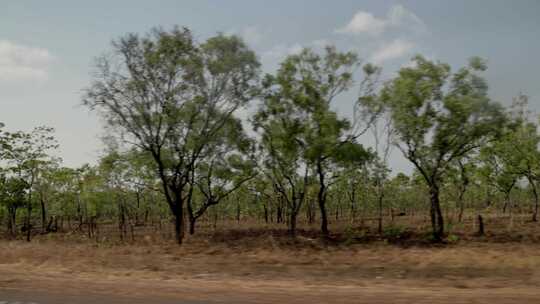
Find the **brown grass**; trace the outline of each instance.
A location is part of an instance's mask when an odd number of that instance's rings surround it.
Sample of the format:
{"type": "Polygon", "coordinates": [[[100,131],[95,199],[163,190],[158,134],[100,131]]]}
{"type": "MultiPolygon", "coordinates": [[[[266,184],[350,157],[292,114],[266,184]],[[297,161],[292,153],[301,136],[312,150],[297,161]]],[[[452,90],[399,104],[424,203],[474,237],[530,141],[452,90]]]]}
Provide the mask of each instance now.
{"type": "MultiPolygon", "coordinates": [[[[425,241],[426,230],[405,229],[397,236],[379,236],[373,233],[373,228],[367,225],[341,228],[335,226],[331,242],[320,240],[315,229],[304,228],[296,240],[291,240],[283,228],[252,225],[248,228],[235,227],[231,222],[231,229],[214,231],[205,227],[194,237],[189,237],[184,245],[179,247],[166,235],[141,228],[137,232],[135,239],[121,243],[115,238],[113,229],[101,240],[86,240],[77,233],[37,235],[31,243],[20,241],[0,241],[0,272],[12,277],[31,276],[85,279],[89,282],[111,280],[117,282],[124,281],[151,280],[160,284],[178,282],[199,282],[196,284],[213,284],[214,288],[222,288],[225,281],[229,289],[251,287],[259,292],[266,289],[281,290],[313,288],[320,290],[364,287],[418,288],[468,290],[505,290],[510,287],[523,289],[525,293],[540,286],[540,243],[538,237],[538,225],[518,218],[510,229],[506,223],[507,219],[486,217],[487,236],[475,237],[469,220],[453,227],[451,234],[458,236],[459,241],[443,245],[432,245],[425,241]]],[[[396,219],[394,227],[413,227],[414,219],[396,219]]]]}

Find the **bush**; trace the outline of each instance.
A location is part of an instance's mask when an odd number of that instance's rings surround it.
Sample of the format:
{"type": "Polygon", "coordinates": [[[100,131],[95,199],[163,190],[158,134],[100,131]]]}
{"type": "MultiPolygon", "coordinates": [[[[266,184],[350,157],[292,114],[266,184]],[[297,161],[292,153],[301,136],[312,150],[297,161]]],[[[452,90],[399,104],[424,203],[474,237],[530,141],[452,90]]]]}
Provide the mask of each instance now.
{"type": "Polygon", "coordinates": [[[367,232],[363,229],[355,228],[351,226],[349,226],[345,228],[344,233],[345,244],[351,244],[357,240],[365,238],[367,232]]]}
{"type": "Polygon", "coordinates": [[[447,241],[450,243],[455,243],[459,241],[459,236],[458,236],[454,234],[449,234],[447,238],[447,241]]]}
{"type": "Polygon", "coordinates": [[[393,225],[391,226],[385,227],[383,231],[383,235],[385,238],[392,239],[397,239],[402,238],[405,232],[405,228],[401,226],[393,225]]]}

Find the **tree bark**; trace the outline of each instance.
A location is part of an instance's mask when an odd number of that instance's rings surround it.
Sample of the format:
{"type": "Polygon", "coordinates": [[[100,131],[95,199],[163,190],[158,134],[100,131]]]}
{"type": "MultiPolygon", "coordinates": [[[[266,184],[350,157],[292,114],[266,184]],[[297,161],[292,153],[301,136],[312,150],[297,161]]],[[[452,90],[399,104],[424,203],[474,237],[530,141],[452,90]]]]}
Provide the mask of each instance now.
{"type": "Polygon", "coordinates": [[[46,217],[46,211],[45,202],[43,198],[43,194],[41,192],[40,197],[41,213],[42,231],[42,232],[46,232],[47,228],[46,217]]]}
{"type": "Polygon", "coordinates": [[[434,241],[441,241],[444,234],[444,221],[441,210],[440,206],[439,193],[439,189],[437,185],[430,185],[430,203],[431,201],[430,211],[431,219],[433,234],[434,241]]]}
{"type": "Polygon", "coordinates": [[[276,221],[277,223],[281,223],[283,222],[283,218],[282,213],[283,215],[282,201],[281,196],[279,200],[278,199],[279,204],[276,209],[276,221]]]}
{"type": "Polygon", "coordinates": [[[477,232],[479,236],[483,236],[485,234],[484,229],[484,224],[482,216],[479,214],[477,218],[478,218],[478,222],[479,226],[478,228],[478,232],[477,232]]]}
{"type": "Polygon", "coordinates": [[[31,240],[31,223],[32,203],[32,190],[30,189],[29,191],[27,207],[27,211],[26,226],[27,230],[26,237],[27,242],[30,242],[31,240]]]}
{"type": "Polygon", "coordinates": [[[503,207],[503,214],[505,214],[508,207],[509,208],[511,209],[510,202],[510,193],[508,192],[509,193],[505,193],[505,199],[503,207]]]}
{"type": "MultiPolygon", "coordinates": [[[[118,225],[120,241],[124,241],[125,235],[125,212],[123,203],[120,198],[119,200],[118,207],[118,225]]],[[[90,232],[90,225],[89,227],[88,226],[90,232]]]]}
{"type": "Polygon", "coordinates": [[[382,189],[379,189],[378,200],[378,233],[381,234],[382,234],[383,226],[383,206],[384,194],[382,191],[382,189]]]}
{"type": "Polygon", "coordinates": [[[172,209],[173,209],[173,213],[175,217],[175,237],[178,244],[180,245],[184,242],[183,241],[185,234],[185,223],[184,216],[183,203],[181,200],[177,200],[172,209]]]}
{"type": "Polygon", "coordinates": [[[16,218],[17,208],[13,206],[9,206],[8,209],[8,220],[7,224],[8,226],[8,230],[10,237],[14,237],[16,232],[16,218]]]}
{"type": "Polygon", "coordinates": [[[290,225],[289,232],[290,236],[294,238],[296,237],[297,229],[297,211],[293,210],[291,210],[290,215],[290,225]]]}
{"type": "Polygon", "coordinates": [[[458,206],[459,210],[458,217],[458,222],[460,222],[461,223],[463,219],[464,209],[464,195],[465,191],[460,191],[458,199],[458,206]]]}
{"type": "Polygon", "coordinates": [[[189,233],[190,235],[194,235],[195,233],[196,222],[196,218],[192,217],[190,217],[189,222],[189,233]]]}
{"type": "Polygon", "coordinates": [[[321,215],[321,231],[322,235],[326,237],[329,235],[328,224],[326,205],[326,194],[327,196],[326,189],[325,178],[322,165],[322,161],[320,159],[317,163],[317,172],[319,179],[319,189],[317,199],[318,197],[318,203],[321,215]]]}
{"type": "Polygon", "coordinates": [[[464,210],[464,196],[466,191],[469,184],[469,179],[465,165],[463,164],[461,160],[458,162],[460,169],[460,173],[462,182],[459,188],[459,195],[458,199],[459,207],[458,222],[462,222],[464,210]]]}
{"type": "Polygon", "coordinates": [[[269,220],[269,215],[268,208],[266,203],[263,203],[263,208],[265,224],[268,224],[269,220]]]}
{"type": "Polygon", "coordinates": [[[307,217],[308,224],[313,224],[314,220],[314,210],[313,201],[311,200],[310,199],[307,205],[307,211],[306,209],[307,217]]]}
{"type": "Polygon", "coordinates": [[[534,198],[534,208],[533,212],[532,219],[533,222],[537,222],[538,209],[539,201],[538,193],[536,187],[536,185],[533,179],[529,177],[529,182],[531,185],[532,190],[534,198]]]}

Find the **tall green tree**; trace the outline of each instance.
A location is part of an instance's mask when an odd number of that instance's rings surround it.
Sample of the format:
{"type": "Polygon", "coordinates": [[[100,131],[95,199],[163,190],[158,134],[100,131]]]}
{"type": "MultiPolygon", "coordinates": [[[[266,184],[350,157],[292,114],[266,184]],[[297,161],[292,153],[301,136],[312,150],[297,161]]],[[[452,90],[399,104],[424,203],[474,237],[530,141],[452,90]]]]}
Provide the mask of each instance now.
{"type": "Polygon", "coordinates": [[[478,73],[486,69],[485,63],[479,58],[471,59],[469,65],[451,74],[450,65],[430,61],[420,56],[415,56],[410,67],[401,68],[397,76],[384,85],[376,104],[390,113],[397,140],[396,145],[420,173],[429,189],[430,195],[430,213],[434,240],[441,240],[444,234],[444,223],[439,196],[441,184],[452,162],[464,157],[476,150],[497,135],[505,119],[501,106],[491,101],[487,94],[488,86],[478,73]]]}
{"type": "Polygon", "coordinates": [[[26,194],[28,190],[28,185],[22,180],[18,178],[12,177],[8,177],[3,173],[0,177],[0,200],[2,204],[7,210],[7,230],[10,237],[14,237],[17,232],[17,210],[25,206],[27,198],[26,194]]]}
{"type": "Polygon", "coordinates": [[[8,133],[7,136],[9,143],[9,148],[5,154],[9,175],[19,179],[19,180],[27,185],[27,193],[26,206],[27,211],[25,225],[27,242],[31,240],[32,225],[31,220],[34,189],[39,179],[43,176],[42,172],[46,166],[58,160],[49,154],[49,153],[58,148],[58,144],[53,134],[55,129],[43,126],[34,128],[30,133],[20,131],[8,133]]]}
{"type": "Polygon", "coordinates": [[[202,199],[198,202],[195,202],[192,192],[189,196],[187,202],[187,208],[189,220],[189,233],[194,235],[196,222],[201,216],[203,216],[208,208],[218,204],[234,193],[245,183],[253,178],[257,175],[252,140],[248,138],[244,131],[241,120],[232,117],[223,126],[213,142],[208,144],[202,154],[202,156],[196,167],[192,169],[192,175],[189,192],[197,191],[202,199]]]}
{"type": "Polygon", "coordinates": [[[204,150],[213,140],[230,117],[257,94],[259,63],[254,53],[236,36],[218,35],[201,44],[195,42],[190,31],[185,28],[175,28],[170,31],[155,29],[145,36],[129,34],[113,42],[114,56],[99,59],[97,65],[98,72],[93,84],[87,90],[84,103],[104,116],[110,125],[118,129],[124,140],[149,153],[155,162],[166,200],[175,219],[175,230],[177,242],[181,244],[184,237],[185,225],[184,207],[189,194],[190,173],[200,159],[204,150]]]}
{"type": "Polygon", "coordinates": [[[538,185],[540,178],[540,152],[538,149],[540,142],[540,136],[537,124],[530,119],[527,107],[528,105],[528,97],[524,95],[520,95],[515,98],[512,106],[508,114],[511,120],[511,124],[500,138],[485,148],[485,154],[489,153],[491,158],[495,158],[499,160],[500,164],[509,175],[514,175],[515,180],[522,177],[526,179],[533,195],[534,203],[532,214],[532,221],[537,221],[539,204],[538,185]]]}
{"type": "Polygon", "coordinates": [[[264,129],[268,138],[280,138],[278,148],[270,146],[278,143],[268,139],[266,145],[270,150],[280,150],[286,154],[272,159],[289,159],[283,162],[284,167],[288,161],[292,166],[280,171],[280,176],[288,170],[287,176],[282,176],[290,185],[298,183],[297,171],[301,172],[299,191],[295,196],[304,199],[308,171],[311,167],[318,183],[317,200],[321,216],[321,233],[328,236],[328,218],[326,206],[329,184],[336,181],[334,173],[337,165],[349,162],[363,162],[368,154],[361,145],[356,142],[352,125],[347,119],[339,117],[332,107],[336,97],[350,89],[353,84],[353,74],[359,62],[356,54],[350,52],[344,53],[339,52],[333,47],[327,47],[322,55],[306,48],[299,54],[286,58],[275,76],[267,76],[265,83],[265,93],[263,106],[260,112],[259,120],[269,120],[264,129]]]}

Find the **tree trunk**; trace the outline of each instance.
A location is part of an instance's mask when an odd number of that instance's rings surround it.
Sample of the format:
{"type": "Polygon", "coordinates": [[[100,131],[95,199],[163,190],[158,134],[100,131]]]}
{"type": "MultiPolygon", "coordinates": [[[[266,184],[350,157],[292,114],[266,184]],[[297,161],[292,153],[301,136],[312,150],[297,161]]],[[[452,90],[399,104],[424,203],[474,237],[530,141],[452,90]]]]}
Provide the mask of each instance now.
{"type": "Polygon", "coordinates": [[[532,190],[534,198],[534,208],[533,212],[532,219],[533,222],[537,222],[538,209],[539,201],[538,193],[537,191],[535,182],[531,179],[533,178],[529,178],[529,182],[531,185],[532,190]]]}
{"type": "Polygon", "coordinates": [[[217,229],[218,213],[218,212],[217,210],[214,214],[213,221],[213,228],[214,230],[217,229]]]}
{"type": "Polygon", "coordinates": [[[45,232],[47,228],[46,217],[46,211],[45,202],[43,198],[43,194],[40,194],[41,215],[42,228],[42,232],[45,232]]]}
{"type": "Polygon", "coordinates": [[[290,223],[289,233],[292,238],[295,238],[296,236],[297,217],[297,211],[293,210],[291,210],[290,214],[290,218],[289,225],[290,223]]]}
{"type": "Polygon", "coordinates": [[[307,216],[307,220],[309,225],[313,224],[314,220],[314,209],[313,202],[314,201],[310,200],[307,205],[307,211],[306,209],[307,216]]]}
{"type": "Polygon", "coordinates": [[[31,224],[32,202],[32,192],[30,188],[28,199],[27,208],[26,228],[27,228],[26,238],[27,242],[30,242],[31,240],[31,224]]]}
{"type": "Polygon", "coordinates": [[[458,201],[458,206],[459,210],[458,217],[458,222],[460,222],[461,223],[463,219],[464,209],[464,197],[465,191],[466,190],[462,189],[459,194],[458,201]]]}
{"type": "Polygon", "coordinates": [[[478,234],[479,236],[483,236],[485,234],[484,230],[484,226],[483,219],[481,215],[478,215],[478,223],[479,225],[478,230],[478,234]]]}
{"type": "Polygon", "coordinates": [[[278,223],[282,223],[283,221],[282,212],[283,214],[283,212],[281,204],[281,200],[279,200],[279,204],[276,209],[276,222],[278,223]]]}
{"type": "Polygon", "coordinates": [[[190,235],[194,235],[195,233],[196,222],[197,218],[193,217],[190,216],[189,219],[189,233],[190,235]]]}
{"type": "Polygon", "coordinates": [[[350,217],[351,223],[355,223],[356,215],[356,213],[355,204],[351,202],[350,209],[350,217]]]}
{"type": "Polygon", "coordinates": [[[382,191],[382,189],[379,189],[378,202],[378,233],[381,234],[382,234],[383,226],[383,204],[384,194],[382,191]]]}
{"type": "Polygon", "coordinates": [[[118,218],[118,225],[120,241],[124,241],[125,233],[125,218],[123,202],[120,201],[118,205],[118,213],[119,211],[118,218]]]}
{"type": "Polygon", "coordinates": [[[13,206],[9,206],[8,209],[8,223],[7,221],[9,235],[12,237],[14,237],[16,232],[16,218],[17,208],[13,206]]]}
{"type": "Polygon", "coordinates": [[[135,213],[135,225],[139,225],[139,219],[140,201],[140,194],[138,190],[137,190],[135,194],[136,194],[136,203],[137,207],[135,213]]]}
{"type": "Polygon", "coordinates": [[[437,185],[430,185],[430,200],[431,204],[430,209],[431,220],[433,233],[433,237],[435,241],[441,241],[444,234],[444,221],[441,210],[440,206],[439,195],[439,189],[437,185]]]}
{"type": "Polygon", "coordinates": [[[184,242],[183,241],[185,234],[185,220],[184,216],[183,203],[181,200],[177,200],[172,209],[173,209],[173,213],[175,218],[175,237],[178,244],[180,245],[184,242]]]}
{"type": "Polygon", "coordinates": [[[325,178],[322,166],[322,162],[319,160],[317,163],[317,171],[319,179],[319,189],[317,199],[318,197],[318,204],[320,209],[321,217],[321,231],[322,235],[326,237],[329,235],[328,224],[326,205],[326,189],[325,178]]]}
{"type": "Polygon", "coordinates": [[[328,224],[327,214],[325,202],[325,196],[324,191],[323,189],[319,195],[320,196],[319,201],[319,206],[321,214],[321,232],[323,236],[327,236],[329,235],[328,224]]]}
{"type": "Polygon", "coordinates": [[[511,207],[510,205],[509,207],[510,201],[510,193],[505,193],[505,198],[503,208],[503,214],[505,214],[508,207],[512,208],[511,207]]]}
{"type": "Polygon", "coordinates": [[[268,208],[266,203],[264,203],[263,206],[263,208],[265,224],[268,224],[269,220],[269,215],[268,208]]]}

